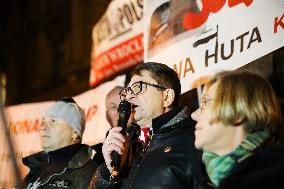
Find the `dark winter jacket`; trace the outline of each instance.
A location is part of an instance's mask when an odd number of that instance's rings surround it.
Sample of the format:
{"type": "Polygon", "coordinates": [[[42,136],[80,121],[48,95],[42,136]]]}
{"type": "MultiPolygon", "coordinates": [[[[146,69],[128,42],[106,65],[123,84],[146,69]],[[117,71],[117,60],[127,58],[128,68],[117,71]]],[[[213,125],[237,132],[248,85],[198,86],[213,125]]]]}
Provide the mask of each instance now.
{"type": "MultiPolygon", "coordinates": [[[[275,147],[267,147],[264,149],[259,151],[240,162],[230,173],[230,174],[221,181],[218,188],[223,189],[251,189],[255,188],[260,189],[283,188],[283,184],[282,180],[284,177],[284,149],[279,148],[275,147]]],[[[205,189],[214,188],[209,179],[206,173],[204,164],[200,164],[200,160],[198,164],[194,169],[195,184],[196,182],[195,189],[205,189]]]]}
{"type": "MultiPolygon", "coordinates": [[[[188,189],[192,188],[192,162],[197,153],[198,153],[194,146],[194,123],[187,115],[186,108],[177,108],[166,113],[156,118],[152,121],[153,133],[152,138],[148,146],[144,150],[140,150],[136,155],[129,173],[123,178],[113,188],[147,189],[188,189]]],[[[109,179],[109,172],[107,177],[107,169],[105,167],[100,169],[100,173],[96,172],[97,179],[97,183],[94,188],[98,189],[103,188],[108,188],[107,186],[109,179]]]]}
{"type": "Polygon", "coordinates": [[[97,167],[97,163],[91,159],[92,153],[91,149],[89,146],[81,144],[75,144],[48,153],[44,152],[40,152],[30,156],[23,158],[23,163],[30,168],[30,172],[25,178],[23,183],[25,188],[33,188],[52,189],[64,188],[81,189],[86,189],[89,183],[91,178],[95,171],[97,167]]]}

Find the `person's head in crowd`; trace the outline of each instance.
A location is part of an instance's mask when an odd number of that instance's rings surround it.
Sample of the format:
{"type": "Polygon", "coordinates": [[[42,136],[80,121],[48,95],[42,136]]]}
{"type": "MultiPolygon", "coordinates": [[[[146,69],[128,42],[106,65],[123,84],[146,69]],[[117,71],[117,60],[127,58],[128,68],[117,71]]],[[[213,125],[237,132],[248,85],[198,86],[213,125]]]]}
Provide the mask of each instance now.
{"type": "Polygon", "coordinates": [[[116,126],[118,121],[118,109],[120,101],[120,97],[119,95],[120,91],[122,91],[124,87],[120,86],[116,86],[110,90],[107,95],[105,100],[106,114],[106,118],[109,123],[111,127],[112,128],[116,126]]]}
{"type": "Polygon", "coordinates": [[[77,143],[81,143],[82,139],[82,135],[84,131],[85,127],[85,117],[84,112],[76,103],[71,97],[63,97],[58,100],[55,104],[50,107],[44,115],[42,121],[40,133],[40,139],[43,150],[48,152],[56,150],[77,143]]]}
{"type": "Polygon", "coordinates": [[[142,64],[135,67],[131,74],[131,79],[128,85],[120,94],[121,100],[125,99],[132,103],[134,112],[134,121],[139,125],[145,127],[151,127],[152,118],[153,119],[167,112],[173,108],[178,106],[181,89],[180,81],[176,72],[165,64],[150,62],[142,64]]]}
{"type": "Polygon", "coordinates": [[[205,86],[201,99],[200,108],[192,113],[192,118],[197,121],[195,135],[196,136],[195,145],[198,149],[205,151],[214,153],[220,156],[227,154],[233,151],[245,140],[252,140],[256,138],[260,141],[258,145],[276,144],[280,143],[282,133],[283,121],[278,101],[273,89],[269,83],[269,82],[259,75],[252,72],[244,71],[225,71],[216,74],[205,86]]]}

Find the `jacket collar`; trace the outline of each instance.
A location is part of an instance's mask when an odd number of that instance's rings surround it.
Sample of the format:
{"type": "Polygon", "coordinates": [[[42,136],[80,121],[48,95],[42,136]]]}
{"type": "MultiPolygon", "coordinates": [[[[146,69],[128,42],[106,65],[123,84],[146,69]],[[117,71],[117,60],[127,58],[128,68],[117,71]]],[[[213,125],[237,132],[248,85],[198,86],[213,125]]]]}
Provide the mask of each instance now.
{"type": "Polygon", "coordinates": [[[72,169],[83,167],[91,158],[92,156],[92,149],[88,146],[84,144],[80,144],[81,148],[79,149],[78,153],[75,154],[69,162],[68,167],[72,169]]]}
{"type": "Polygon", "coordinates": [[[72,144],[74,145],[67,146],[53,151],[47,152],[47,155],[49,159],[49,163],[67,162],[72,158],[72,155],[76,153],[79,149],[80,144],[72,144]]]}
{"type": "Polygon", "coordinates": [[[185,107],[177,107],[159,116],[152,120],[152,126],[154,135],[155,134],[171,127],[172,126],[188,117],[187,112],[187,108],[185,107]]]}
{"type": "Polygon", "coordinates": [[[58,163],[69,162],[67,167],[72,169],[81,167],[86,164],[89,159],[91,159],[91,153],[92,155],[91,149],[87,145],[81,144],[74,144],[54,151],[48,152],[49,153],[42,151],[41,152],[31,155],[27,157],[23,158],[23,164],[27,166],[31,169],[37,168],[46,165],[54,163],[58,163]]]}

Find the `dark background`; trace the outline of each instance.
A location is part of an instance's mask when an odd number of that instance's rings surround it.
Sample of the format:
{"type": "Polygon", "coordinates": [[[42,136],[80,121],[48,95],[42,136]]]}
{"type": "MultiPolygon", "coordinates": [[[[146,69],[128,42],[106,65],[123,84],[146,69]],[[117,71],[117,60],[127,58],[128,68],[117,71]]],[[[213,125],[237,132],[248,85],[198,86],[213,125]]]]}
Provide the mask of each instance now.
{"type": "Polygon", "coordinates": [[[7,79],[7,88],[6,105],[10,105],[22,103],[49,100],[54,100],[62,96],[72,96],[77,95],[89,89],[90,55],[92,43],[91,34],[92,28],[101,17],[109,4],[110,0],[7,0],[1,2],[0,9],[0,74],[5,74],[7,79]]]}

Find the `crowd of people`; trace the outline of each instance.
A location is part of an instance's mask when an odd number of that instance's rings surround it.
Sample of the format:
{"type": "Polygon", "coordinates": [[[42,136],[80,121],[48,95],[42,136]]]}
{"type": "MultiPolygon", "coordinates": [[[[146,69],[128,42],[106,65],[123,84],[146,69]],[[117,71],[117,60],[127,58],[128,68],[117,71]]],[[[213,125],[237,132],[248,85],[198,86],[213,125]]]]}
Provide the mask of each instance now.
{"type": "Polygon", "coordinates": [[[61,98],[46,112],[43,118],[40,134],[41,144],[43,151],[23,158],[23,163],[31,169],[18,188],[34,189],[36,188],[111,189],[195,189],[217,188],[226,189],[276,188],[281,185],[281,178],[284,178],[283,120],[279,102],[271,85],[264,77],[249,71],[225,71],[215,74],[205,85],[200,100],[200,107],[189,115],[186,107],[180,105],[181,87],[179,78],[176,72],[165,64],[150,62],[137,65],[132,71],[129,82],[126,87],[116,86],[106,95],[106,115],[110,128],[103,143],[92,146],[81,144],[85,123],[84,113],[77,103],[71,98],[61,98]],[[131,105],[131,114],[125,131],[118,124],[119,115],[118,110],[120,101],[128,101],[131,105]],[[113,159],[113,151],[118,153],[121,160],[118,170],[114,170],[113,159]],[[92,156],[93,149],[97,152],[92,156]]]}

